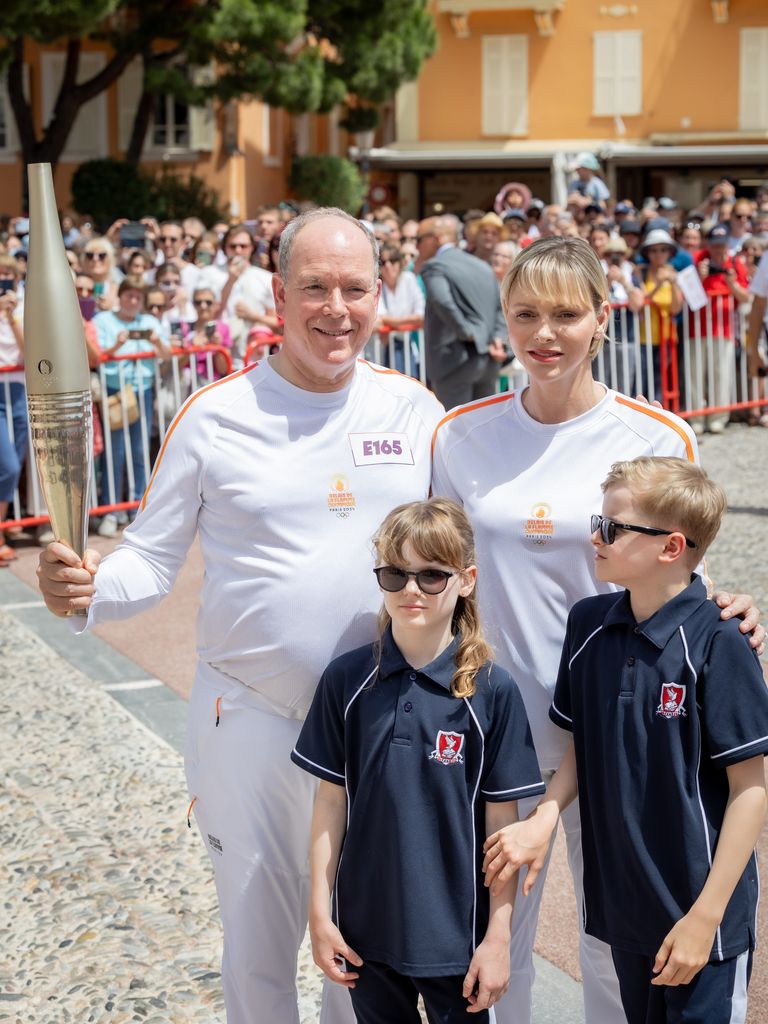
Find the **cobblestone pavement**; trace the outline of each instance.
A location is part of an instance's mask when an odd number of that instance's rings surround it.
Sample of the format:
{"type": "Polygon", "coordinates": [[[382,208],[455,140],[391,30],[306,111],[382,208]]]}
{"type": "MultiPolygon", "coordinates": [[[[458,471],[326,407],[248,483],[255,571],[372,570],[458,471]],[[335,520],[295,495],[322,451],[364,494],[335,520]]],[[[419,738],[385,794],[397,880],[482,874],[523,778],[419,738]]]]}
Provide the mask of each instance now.
{"type": "MultiPolygon", "coordinates": [[[[10,615],[0,613],[0,732],[0,870],[3,906],[0,943],[0,1020],[21,1024],[87,1024],[93,1022],[163,1024],[217,1024],[224,1021],[219,969],[221,941],[210,862],[196,833],[185,826],[186,794],[181,757],[142,725],[97,684],[78,673],[10,615]]],[[[305,950],[301,969],[303,1021],[317,1020],[318,976],[305,950]]]]}

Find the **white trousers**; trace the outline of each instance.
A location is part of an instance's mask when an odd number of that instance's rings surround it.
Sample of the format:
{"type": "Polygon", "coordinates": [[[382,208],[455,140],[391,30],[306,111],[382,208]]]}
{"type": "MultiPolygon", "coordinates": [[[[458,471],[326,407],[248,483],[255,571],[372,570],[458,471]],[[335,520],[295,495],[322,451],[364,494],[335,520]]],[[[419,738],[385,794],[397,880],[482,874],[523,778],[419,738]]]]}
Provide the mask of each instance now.
{"type": "MultiPolygon", "coordinates": [[[[698,343],[692,338],[690,345],[690,371],[692,408],[700,408],[727,405],[731,403],[734,394],[735,378],[735,343],[724,337],[713,337],[710,344],[705,337],[698,343]]],[[[727,425],[731,416],[728,410],[705,417],[693,417],[690,422],[694,432],[699,435],[714,425],[716,429],[727,425]]]]}
{"type": "MultiPolygon", "coordinates": [[[[583,932],[582,884],[583,866],[578,801],[574,801],[561,817],[565,832],[569,865],[572,873],[577,900],[580,929],[579,953],[582,974],[585,1017],[587,1024],[627,1024],[621,1002],[618,983],[609,946],[583,932]]],[[[521,875],[512,920],[510,985],[508,991],[495,1007],[497,1024],[529,1024],[532,1014],[532,990],[535,974],[532,956],[544,883],[551,853],[551,846],[546,863],[531,892],[525,897],[521,890],[524,871],[521,875]]],[[[519,801],[518,810],[521,820],[528,815],[541,798],[519,801]]]]}
{"type": "MultiPolygon", "coordinates": [[[[296,983],[297,955],[307,925],[309,836],[316,781],[292,763],[289,756],[302,724],[262,710],[259,698],[246,687],[203,666],[198,670],[189,704],[186,761],[187,780],[197,823],[213,864],[224,935],[222,978],[228,1024],[299,1024],[296,983]],[[221,698],[217,728],[217,698],[221,698]]],[[[329,983],[324,990],[322,1024],[355,1024],[347,990],[329,983]]]]}

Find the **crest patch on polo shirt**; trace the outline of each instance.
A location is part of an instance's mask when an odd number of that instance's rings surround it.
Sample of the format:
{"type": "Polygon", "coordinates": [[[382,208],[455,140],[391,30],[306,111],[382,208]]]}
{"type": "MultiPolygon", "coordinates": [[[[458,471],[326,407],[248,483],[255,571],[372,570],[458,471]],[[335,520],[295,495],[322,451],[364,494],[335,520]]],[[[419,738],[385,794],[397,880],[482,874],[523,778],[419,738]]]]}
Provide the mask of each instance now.
{"type": "Polygon", "coordinates": [[[662,683],[660,702],[656,710],[656,714],[668,719],[675,717],[681,717],[687,715],[684,704],[686,693],[686,686],[674,683],[662,683]]]}
{"type": "Polygon", "coordinates": [[[430,753],[429,758],[438,761],[443,764],[450,765],[463,763],[463,757],[461,753],[464,741],[464,735],[440,730],[437,734],[436,745],[434,750],[430,753]]]}

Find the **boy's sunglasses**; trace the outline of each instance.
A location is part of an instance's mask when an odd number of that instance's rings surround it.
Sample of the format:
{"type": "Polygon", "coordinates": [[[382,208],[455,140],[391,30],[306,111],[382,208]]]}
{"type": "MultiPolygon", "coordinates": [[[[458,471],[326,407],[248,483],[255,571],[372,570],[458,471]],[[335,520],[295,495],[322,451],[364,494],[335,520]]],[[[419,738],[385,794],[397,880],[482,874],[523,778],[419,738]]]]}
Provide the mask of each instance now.
{"type": "MultiPolygon", "coordinates": [[[[655,536],[667,536],[676,531],[670,531],[624,523],[620,523],[600,515],[591,515],[591,534],[599,530],[603,544],[612,545],[616,538],[616,530],[630,531],[655,536]]],[[[695,543],[686,537],[686,546],[693,548],[697,547],[695,543]]]]}
{"type": "Polygon", "coordinates": [[[436,569],[426,569],[418,572],[408,571],[392,566],[384,566],[373,569],[380,588],[387,592],[394,593],[403,590],[407,585],[409,578],[413,577],[420,591],[424,593],[434,595],[443,592],[446,588],[449,579],[457,573],[436,569]]]}

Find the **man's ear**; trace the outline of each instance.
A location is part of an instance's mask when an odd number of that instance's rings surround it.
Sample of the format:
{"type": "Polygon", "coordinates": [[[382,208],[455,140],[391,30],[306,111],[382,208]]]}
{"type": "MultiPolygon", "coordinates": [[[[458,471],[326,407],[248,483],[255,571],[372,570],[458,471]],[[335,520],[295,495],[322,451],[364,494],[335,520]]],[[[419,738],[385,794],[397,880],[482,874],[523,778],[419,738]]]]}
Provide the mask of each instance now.
{"type": "Polygon", "coordinates": [[[278,316],[283,316],[285,304],[285,285],[279,274],[273,274],[272,279],[272,289],[275,302],[275,309],[278,316]]]}

